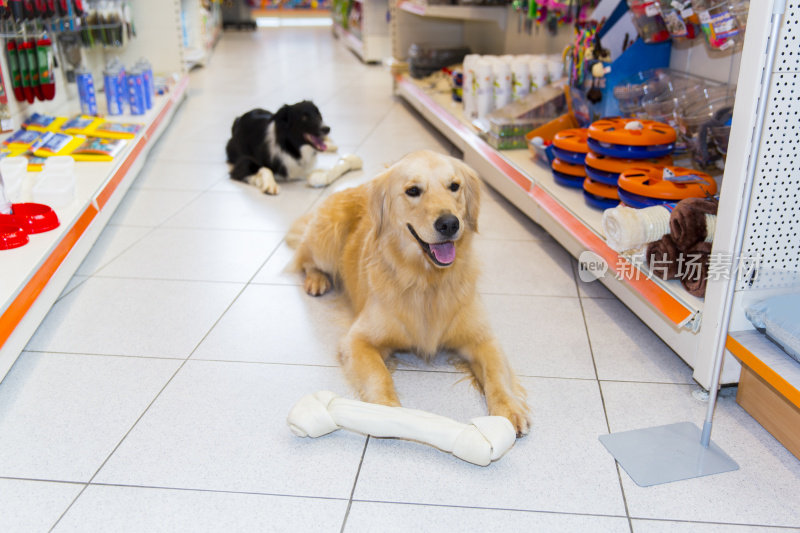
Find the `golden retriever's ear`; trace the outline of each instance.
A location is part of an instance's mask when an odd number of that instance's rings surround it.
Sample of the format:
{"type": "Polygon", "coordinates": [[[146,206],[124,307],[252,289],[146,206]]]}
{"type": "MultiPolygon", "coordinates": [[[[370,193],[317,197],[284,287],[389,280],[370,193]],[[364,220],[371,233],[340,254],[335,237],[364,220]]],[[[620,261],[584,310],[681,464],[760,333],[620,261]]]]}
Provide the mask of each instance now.
{"type": "Polygon", "coordinates": [[[380,235],[387,217],[390,204],[389,192],[387,183],[390,170],[387,170],[377,176],[370,182],[369,195],[368,211],[376,231],[376,235],[380,235]]]}
{"type": "Polygon", "coordinates": [[[466,209],[466,222],[472,231],[478,232],[478,219],[480,207],[480,197],[481,183],[476,171],[462,161],[454,158],[454,163],[456,170],[463,179],[466,209]]]}

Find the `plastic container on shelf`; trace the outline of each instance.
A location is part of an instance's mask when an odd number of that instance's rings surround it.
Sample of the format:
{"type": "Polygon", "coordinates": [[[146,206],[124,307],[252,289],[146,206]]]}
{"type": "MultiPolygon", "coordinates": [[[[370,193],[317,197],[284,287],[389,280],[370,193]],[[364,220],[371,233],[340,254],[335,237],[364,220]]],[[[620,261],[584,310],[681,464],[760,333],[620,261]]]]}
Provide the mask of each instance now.
{"type": "Polygon", "coordinates": [[[512,101],[517,100],[530,93],[531,79],[530,67],[527,58],[523,57],[518,57],[511,61],[512,85],[512,101]]]}
{"type": "Polygon", "coordinates": [[[529,65],[531,76],[531,81],[530,92],[533,92],[542,87],[548,84],[548,66],[544,58],[537,56],[532,56],[529,61],[529,65]]]}
{"type": "Polygon", "coordinates": [[[660,2],[656,0],[626,0],[629,6],[632,14],[634,24],[640,37],[647,43],[656,43],[663,42],[670,39],[670,33],[667,28],[661,13],[661,9],[660,2]]]}
{"type": "Polygon", "coordinates": [[[74,175],[75,160],[69,156],[54,156],[46,159],[44,166],[45,171],[74,175]]]}
{"type": "Polygon", "coordinates": [[[623,80],[614,87],[613,94],[618,103],[620,111],[626,116],[635,116],[641,114],[644,98],[654,99],[667,93],[670,87],[669,82],[670,71],[666,69],[653,69],[651,70],[643,71],[623,80]]]}
{"type": "Polygon", "coordinates": [[[499,109],[509,104],[512,100],[512,80],[511,67],[508,62],[500,60],[501,61],[494,61],[492,66],[493,82],[493,88],[494,108],[499,109]]]}
{"type": "Polygon", "coordinates": [[[727,154],[729,141],[731,130],[731,126],[729,125],[712,127],[710,129],[711,136],[714,142],[714,145],[720,154],[725,158],[727,154]]]}
{"type": "Polygon", "coordinates": [[[527,145],[527,138],[523,135],[499,135],[494,132],[489,132],[485,137],[487,142],[493,147],[498,150],[502,150],[525,149],[527,145]]]}
{"type": "Polygon", "coordinates": [[[474,118],[477,113],[476,103],[475,82],[474,84],[476,63],[480,56],[473,54],[465,56],[463,63],[463,86],[462,97],[464,108],[464,113],[467,118],[474,118]]]}
{"type": "Polygon", "coordinates": [[[737,0],[733,2],[714,0],[692,0],[692,7],[698,16],[702,30],[706,37],[708,45],[714,50],[726,50],[734,48],[741,42],[743,36],[737,17],[741,10],[734,6],[745,3],[737,0]]]}
{"type": "Polygon", "coordinates": [[[32,196],[35,202],[41,203],[56,207],[66,206],[73,201],[75,197],[75,191],[76,181],[74,172],[69,171],[64,168],[58,168],[59,164],[49,169],[46,162],[41,176],[32,189],[32,196]]]}
{"type": "Polygon", "coordinates": [[[423,78],[445,67],[457,64],[462,63],[466,55],[470,53],[469,47],[444,47],[430,44],[420,43],[412,43],[409,48],[409,72],[412,77],[418,79],[423,78]]]}
{"type": "Polygon", "coordinates": [[[661,6],[661,14],[671,38],[675,40],[690,40],[696,38],[701,32],[699,25],[699,20],[691,6],[691,2],[687,0],[676,2],[672,2],[672,0],[660,0],[661,6]]]}
{"type": "Polygon", "coordinates": [[[702,168],[716,168],[727,150],[727,139],[722,139],[721,135],[730,134],[730,120],[734,103],[734,96],[730,95],[707,101],[702,101],[684,109],[678,116],[680,138],[685,144],[694,163],[702,168]],[[712,129],[716,127],[724,128],[717,132],[720,137],[713,137],[712,129]],[[718,150],[718,145],[723,145],[724,153],[718,150]]]}
{"type": "Polygon", "coordinates": [[[5,195],[8,201],[13,202],[19,201],[22,188],[23,180],[27,171],[28,160],[23,157],[7,157],[0,160],[0,173],[2,177],[5,191],[5,195]]]}
{"type": "Polygon", "coordinates": [[[493,92],[493,78],[491,61],[481,58],[476,61],[474,82],[475,106],[475,115],[479,118],[483,118],[493,110],[494,103],[493,92]]]}
{"type": "Polygon", "coordinates": [[[555,57],[547,59],[547,74],[549,83],[553,83],[563,78],[565,74],[564,73],[564,65],[563,60],[559,57],[555,57]]]}

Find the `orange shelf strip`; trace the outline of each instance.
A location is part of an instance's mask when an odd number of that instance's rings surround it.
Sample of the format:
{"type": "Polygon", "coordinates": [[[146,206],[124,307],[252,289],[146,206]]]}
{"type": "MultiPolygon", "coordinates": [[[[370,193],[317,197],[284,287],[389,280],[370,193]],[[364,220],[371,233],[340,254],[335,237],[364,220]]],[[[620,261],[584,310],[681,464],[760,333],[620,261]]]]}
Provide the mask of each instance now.
{"type": "Polygon", "coordinates": [[[774,388],[783,396],[794,405],[800,408],[800,391],[762,361],[743,345],[730,335],[726,339],[726,348],[745,365],[762,378],[774,388]]]}
{"type": "Polygon", "coordinates": [[[0,348],[3,346],[43,290],[46,285],[92,221],[99,212],[95,207],[90,205],[86,209],[60,241],[51,253],[10,305],[0,318],[0,348]]]}

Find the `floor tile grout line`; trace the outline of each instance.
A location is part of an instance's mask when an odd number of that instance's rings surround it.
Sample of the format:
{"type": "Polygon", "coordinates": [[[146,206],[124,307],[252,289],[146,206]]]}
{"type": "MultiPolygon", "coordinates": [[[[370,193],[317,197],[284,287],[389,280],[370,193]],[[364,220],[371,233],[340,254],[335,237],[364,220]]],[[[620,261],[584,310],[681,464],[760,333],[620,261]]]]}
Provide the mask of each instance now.
{"type": "MultiPolygon", "coordinates": [[[[693,387],[694,383],[680,383],[672,382],[625,380],[598,380],[594,378],[573,376],[559,376],[539,374],[526,374],[517,372],[518,377],[533,379],[590,382],[633,384],[693,387]]],[[[334,362],[329,364],[317,363],[297,363],[278,361],[263,361],[236,359],[220,359],[204,357],[192,358],[192,361],[208,363],[225,363],[270,366],[278,366],[339,369],[340,365],[334,362]]],[[[80,352],[72,352],[56,350],[43,350],[25,349],[23,352],[47,355],[56,355],[98,357],[114,357],[136,359],[143,359],[163,361],[181,361],[186,358],[179,356],[139,355],[80,352]]],[[[436,374],[469,375],[449,366],[438,368],[422,368],[400,367],[394,368],[392,372],[410,372],[436,374]]]]}
{"type": "Polygon", "coordinates": [[[530,509],[478,506],[458,505],[443,503],[403,502],[383,500],[354,499],[353,502],[364,503],[377,503],[395,505],[402,505],[439,508],[470,509],[490,511],[518,512],[523,513],[536,513],[557,515],[595,517],[612,518],[616,518],[625,519],[626,515],[614,514],[590,513],[577,513],[565,511],[530,509]]]}
{"type": "MultiPolygon", "coordinates": [[[[611,433],[610,424],[605,400],[602,387],[602,383],[599,377],[596,360],[593,348],[592,340],[587,321],[586,314],[580,289],[578,285],[578,281],[577,268],[572,268],[573,275],[578,291],[578,300],[584,325],[584,329],[589,347],[589,351],[591,356],[598,390],[608,433],[611,433]]],[[[629,529],[633,533],[633,525],[622,478],[621,466],[614,460],[615,469],[616,468],[619,486],[628,523],[629,529]]]]}
{"type": "Polygon", "coordinates": [[[129,488],[149,490],[159,490],[206,493],[223,494],[264,496],[277,497],[310,499],[315,500],[348,501],[348,499],[343,497],[319,496],[254,491],[189,487],[184,487],[153,485],[141,485],[122,483],[97,482],[87,484],[92,487],[102,487],[129,488]]]}
{"type": "MultiPolygon", "coordinates": [[[[623,515],[595,513],[584,513],[538,509],[529,509],[462,505],[442,503],[429,503],[409,501],[398,501],[350,498],[350,499],[328,496],[320,496],[240,490],[187,487],[100,482],[94,483],[64,480],[9,476],[0,476],[0,480],[29,482],[36,483],[50,483],[68,485],[84,485],[88,488],[97,487],[126,488],[148,490],[156,490],[213,494],[242,495],[261,496],[315,500],[335,501],[406,506],[413,506],[458,509],[470,509],[486,511],[494,511],[590,517],[615,518],[627,518],[623,515]]],[[[748,527],[795,530],[797,526],[791,525],[693,520],[674,518],[657,518],[645,516],[632,516],[631,520],[672,523],[748,527]]]]}
{"type": "MultiPolygon", "coordinates": [[[[626,519],[626,515],[617,514],[585,513],[562,511],[496,507],[473,506],[438,503],[408,502],[398,501],[363,499],[353,499],[353,502],[362,503],[374,503],[392,505],[451,508],[456,509],[470,509],[490,511],[495,511],[548,514],[570,516],[613,518],[626,519]]],[[[780,529],[796,529],[798,526],[788,525],[777,525],[749,523],[692,520],[665,518],[637,517],[633,515],[632,519],[636,520],[662,522],[673,522],[690,524],[713,525],[726,525],[773,528],[780,529]]]]}
{"type": "Polygon", "coordinates": [[[354,495],[364,460],[371,436],[367,435],[365,441],[363,450],[355,476],[344,517],[341,525],[340,533],[344,532],[352,505],[354,495]]]}

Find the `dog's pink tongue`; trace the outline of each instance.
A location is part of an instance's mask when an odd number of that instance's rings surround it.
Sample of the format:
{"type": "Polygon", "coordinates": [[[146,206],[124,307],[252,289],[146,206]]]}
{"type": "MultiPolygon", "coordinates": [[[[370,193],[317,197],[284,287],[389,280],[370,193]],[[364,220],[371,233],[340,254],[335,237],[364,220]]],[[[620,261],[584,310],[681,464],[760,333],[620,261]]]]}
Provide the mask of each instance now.
{"type": "Polygon", "coordinates": [[[430,244],[430,248],[437,261],[443,264],[449,264],[454,261],[456,254],[455,246],[453,242],[446,242],[442,243],[430,244]]]}

